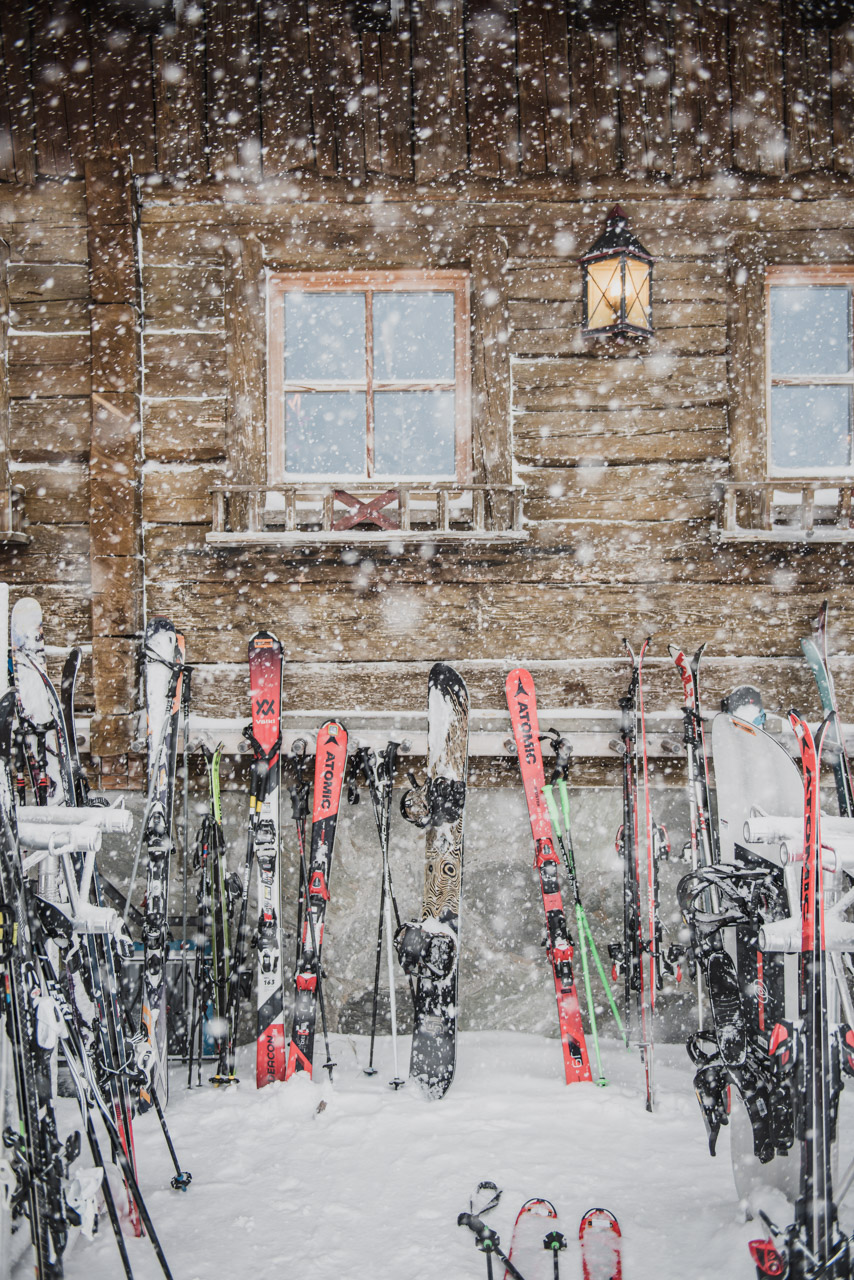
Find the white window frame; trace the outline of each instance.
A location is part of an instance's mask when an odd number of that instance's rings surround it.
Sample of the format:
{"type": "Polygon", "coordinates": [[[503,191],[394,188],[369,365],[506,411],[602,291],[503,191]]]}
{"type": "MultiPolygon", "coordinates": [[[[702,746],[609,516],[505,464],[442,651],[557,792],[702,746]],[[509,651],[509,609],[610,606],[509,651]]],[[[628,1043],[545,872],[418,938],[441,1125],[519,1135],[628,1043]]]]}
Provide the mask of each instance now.
{"type": "MultiPolygon", "coordinates": [[[[470,275],[466,270],[417,269],[374,271],[315,271],[307,272],[269,271],[267,275],[267,444],[268,483],[275,485],[324,481],[372,481],[373,392],[385,390],[416,390],[451,389],[455,391],[455,476],[446,478],[451,482],[470,483],[472,476],[471,422],[470,275]],[[451,292],[455,298],[455,322],[454,345],[455,375],[453,382],[378,381],[373,378],[373,349],[370,305],[366,305],[365,380],[290,382],[284,378],[284,300],[289,292],[349,292],[366,294],[393,292],[451,292]],[[304,474],[286,471],[285,440],[285,406],[288,393],[318,391],[365,391],[367,406],[366,437],[367,474],[304,474]]],[[[433,481],[437,478],[406,473],[389,479],[433,481]]]]}
{"type": "MultiPolygon", "coordinates": [[[[766,473],[769,478],[822,477],[845,479],[854,476],[854,461],[843,467],[804,467],[784,468],[772,463],[773,440],[772,435],[772,386],[794,385],[846,385],[852,387],[852,404],[854,404],[854,360],[847,374],[771,376],[771,352],[772,342],[770,297],[772,288],[781,286],[842,285],[849,288],[850,305],[854,307],[854,266],[823,264],[778,264],[767,266],[765,276],[765,312],[766,324],[765,347],[765,363],[766,473]]],[[[854,329],[850,337],[854,343],[854,329]]]]}

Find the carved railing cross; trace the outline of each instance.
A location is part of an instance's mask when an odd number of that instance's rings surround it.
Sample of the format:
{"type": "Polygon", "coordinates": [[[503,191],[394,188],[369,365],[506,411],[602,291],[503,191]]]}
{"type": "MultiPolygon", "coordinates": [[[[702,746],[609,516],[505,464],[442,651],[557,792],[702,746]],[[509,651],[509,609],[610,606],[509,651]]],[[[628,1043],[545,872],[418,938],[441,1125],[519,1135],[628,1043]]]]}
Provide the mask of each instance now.
{"type": "Polygon", "coordinates": [[[351,513],[345,514],[331,525],[332,531],[343,531],[364,523],[372,523],[385,530],[396,530],[400,528],[399,521],[390,516],[382,513],[382,509],[400,498],[398,489],[391,489],[364,501],[342,490],[335,490],[333,499],[356,509],[351,513]]]}

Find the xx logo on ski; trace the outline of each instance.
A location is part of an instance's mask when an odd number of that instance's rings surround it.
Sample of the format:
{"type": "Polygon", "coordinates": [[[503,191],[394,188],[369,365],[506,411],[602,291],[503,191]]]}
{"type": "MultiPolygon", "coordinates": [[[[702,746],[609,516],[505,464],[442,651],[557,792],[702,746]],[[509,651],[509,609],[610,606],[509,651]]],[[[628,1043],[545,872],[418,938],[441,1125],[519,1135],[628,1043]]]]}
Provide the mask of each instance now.
{"type": "Polygon", "coordinates": [[[272,699],[266,699],[260,698],[256,703],[255,712],[258,717],[265,718],[274,714],[276,709],[276,702],[272,699]]]}

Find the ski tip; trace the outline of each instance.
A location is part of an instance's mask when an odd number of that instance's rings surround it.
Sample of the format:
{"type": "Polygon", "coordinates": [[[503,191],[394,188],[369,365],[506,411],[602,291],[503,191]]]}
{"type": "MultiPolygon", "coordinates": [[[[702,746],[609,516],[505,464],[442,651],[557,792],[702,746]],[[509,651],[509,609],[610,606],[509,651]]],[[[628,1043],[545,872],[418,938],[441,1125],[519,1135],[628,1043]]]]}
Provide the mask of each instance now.
{"type": "Polygon", "coordinates": [[[587,1232],[601,1232],[608,1231],[620,1237],[621,1232],[617,1218],[612,1212],[606,1209],[594,1207],[588,1210],[582,1217],[579,1227],[579,1239],[583,1239],[587,1232]]]}

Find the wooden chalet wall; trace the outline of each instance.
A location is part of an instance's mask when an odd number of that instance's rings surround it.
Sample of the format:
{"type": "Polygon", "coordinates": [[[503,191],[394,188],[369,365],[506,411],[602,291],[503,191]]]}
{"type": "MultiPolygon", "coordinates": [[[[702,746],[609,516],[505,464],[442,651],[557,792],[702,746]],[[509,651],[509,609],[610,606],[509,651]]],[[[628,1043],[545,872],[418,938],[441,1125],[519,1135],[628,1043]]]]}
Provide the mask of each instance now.
{"type": "MultiPolygon", "coordinates": [[[[92,748],[110,770],[136,736],[136,647],[145,616],[165,612],[186,630],[199,714],[240,717],[246,710],[245,641],[258,626],[273,627],[286,644],[288,707],[315,713],[422,707],[428,663],[439,655],[461,664],[478,709],[502,708],[505,660],[534,661],[544,707],[612,707],[623,688],[621,637],[657,633],[651,704],[679,703],[665,642],[708,643],[708,698],[748,679],[764,688],[770,706],[817,710],[797,644],[825,595],[844,605],[854,573],[848,546],[715,545],[710,535],[713,485],[731,473],[730,414],[747,377],[738,332],[759,321],[736,288],[743,246],[773,237],[854,262],[854,25],[810,28],[796,0],[743,3],[638,0],[594,6],[586,18],[563,0],[409,0],[388,33],[356,31],[347,4],[229,0],[184,5],[181,20],[114,1],[9,3],[0,17],[0,299],[5,392],[0,399],[0,481],[23,484],[30,545],[0,547],[0,576],[44,602],[49,644],[92,643],[92,662],[82,696],[93,712],[92,748]],[[472,272],[475,454],[481,477],[524,481],[528,543],[441,548],[432,558],[361,547],[355,561],[335,547],[215,549],[206,544],[213,483],[263,479],[265,268],[463,266],[472,272]],[[626,206],[633,230],[656,257],[656,337],[644,348],[605,349],[581,339],[578,256],[593,242],[615,200],[626,206]]],[[[854,664],[843,656],[836,663],[842,704],[854,705],[854,664]]],[[[836,649],[854,651],[848,608],[832,635],[836,649]]]]}

